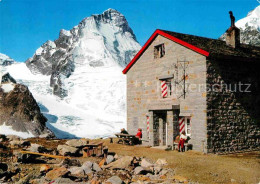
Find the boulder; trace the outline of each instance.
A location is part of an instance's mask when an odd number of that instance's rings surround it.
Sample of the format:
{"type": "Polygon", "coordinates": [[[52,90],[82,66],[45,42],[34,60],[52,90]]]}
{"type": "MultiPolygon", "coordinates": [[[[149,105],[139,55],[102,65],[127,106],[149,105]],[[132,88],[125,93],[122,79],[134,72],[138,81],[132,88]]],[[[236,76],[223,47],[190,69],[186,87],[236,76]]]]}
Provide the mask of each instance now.
{"type": "Polygon", "coordinates": [[[26,147],[30,146],[30,142],[28,141],[20,140],[16,139],[9,142],[9,143],[11,147],[20,147],[18,148],[26,147]]]}
{"type": "Polygon", "coordinates": [[[109,164],[105,166],[103,166],[104,168],[119,169],[125,169],[131,165],[133,160],[133,157],[129,156],[125,156],[117,160],[116,161],[109,164]]]}
{"type": "Polygon", "coordinates": [[[157,165],[164,166],[168,164],[166,160],[167,159],[163,159],[161,158],[157,160],[155,164],[157,165]]]}
{"type": "Polygon", "coordinates": [[[145,158],[143,158],[141,162],[141,166],[144,168],[154,167],[152,166],[154,166],[153,162],[149,159],[145,158]]]}
{"type": "Polygon", "coordinates": [[[108,184],[122,184],[122,180],[117,176],[112,176],[112,177],[108,179],[105,183],[108,184]]]}
{"type": "Polygon", "coordinates": [[[106,159],[106,163],[107,165],[114,161],[114,156],[110,155],[108,155],[106,159]]]}
{"type": "Polygon", "coordinates": [[[152,172],[148,169],[144,168],[140,166],[139,166],[135,168],[134,171],[135,175],[141,175],[139,174],[143,175],[147,175],[145,174],[150,173],[152,172]]]}
{"type": "MultiPolygon", "coordinates": [[[[51,184],[71,184],[76,183],[71,180],[72,179],[66,178],[60,178],[62,177],[55,179],[56,180],[52,183],[51,184]]],[[[50,184],[50,183],[49,181],[48,184],[50,184]]]]}
{"type": "Polygon", "coordinates": [[[115,154],[114,157],[115,160],[119,159],[119,158],[118,154],[115,154]]]}
{"type": "Polygon", "coordinates": [[[153,167],[153,171],[155,175],[156,173],[156,175],[160,173],[162,171],[162,167],[160,166],[157,166],[153,167]]]}
{"type": "Polygon", "coordinates": [[[72,140],[68,140],[65,144],[72,147],[81,148],[86,146],[87,143],[88,145],[89,141],[85,139],[70,139],[72,140]]]}
{"type": "Polygon", "coordinates": [[[28,150],[32,152],[34,152],[43,153],[47,151],[47,150],[44,146],[37,144],[31,144],[31,146],[28,150]]]}
{"type": "Polygon", "coordinates": [[[54,180],[58,178],[62,177],[68,174],[70,172],[64,167],[61,167],[54,169],[50,171],[46,174],[46,178],[50,180],[54,180]]]}
{"type": "Polygon", "coordinates": [[[30,183],[33,184],[47,184],[51,183],[45,180],[47,179],[43,178],[39,178],[41,179],[34,179],[30,180],[30,183]]]}
{"type": "Polygon", "coordinates": [[[73,176],[83,178],[81,177],[85,177],[85,172],[83,168],[81,167],[72,167],[67,170],[71,172],[69,173],[73,176]]]}
{"type": "Polygon", "coordinates": [[[81,165],[80,161],[76,159],[69,159],[67,158],[63,160],[60,164],[60,165],[65,167],[74,166],[80,167],[81,165]]]}
{"type": "Polygon", "coordinates": [[[58,145],[57,149],[59,153],[60,154],[64,156],[76,155],[77,154],[79,150],[77,148],[65,145],[58,145]]]}
{"type": "Polygon", "coordinates": [[[102,170],[98,164],[97,163],[93,163],[93,165],[92,170],[98,172],[102,170]]]}
{"type": "Polygon", "coordinates": [[[89,161],[87,161],[83,163],[82,166],[82,167],[87,168],[88,168],[92,169],[93,165],[93,163],[89,161]]]}
{"type": "Polygon", "coordinates": [[[21,140],[21,137],[20,137],[16,135],[6,135],[6,138],[10,141],[17,140],[21,140]]]}
{"type": "Polygon", "coordinates": [[[47,173],[50,169],[51,171],[51,167],[49,165],[43,164],[42,166],[41,164],[40,171],[42,173],[47,173]]]}
{"type": "Polygon", "coordinates": [[[91,168],[82,166],[81,168],[83,169],[86,175],[88,175],[94,172],[93,171],[91,168]]]}

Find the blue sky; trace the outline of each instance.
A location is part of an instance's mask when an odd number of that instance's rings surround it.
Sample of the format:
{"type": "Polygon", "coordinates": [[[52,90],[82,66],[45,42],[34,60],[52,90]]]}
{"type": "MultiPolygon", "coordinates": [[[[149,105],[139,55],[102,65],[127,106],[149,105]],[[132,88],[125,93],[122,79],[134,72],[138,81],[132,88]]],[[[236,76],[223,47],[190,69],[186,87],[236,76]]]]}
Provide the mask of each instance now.
{"type": "Polygon", "coordinates": [[[23,61],[32,56],[36,49],[42,45],[45,41],[58,39],[60,29],[65,29],[69,30],[79,23],[84,17],[88,17],[92,14],[98,14],[109,8],[114,8],[124,14],[135,34],[140,44],[143,45],[153,32],[158,28],[178,32],[213,38],[217,38],[230,26],[230,21],[228,11],[232,10],[237,20],[246,16],[246,14],[260,4],[257,0],[167,0],[103,0],[0,0],[0,52],[8,55],[18,61],[23,61]]]}

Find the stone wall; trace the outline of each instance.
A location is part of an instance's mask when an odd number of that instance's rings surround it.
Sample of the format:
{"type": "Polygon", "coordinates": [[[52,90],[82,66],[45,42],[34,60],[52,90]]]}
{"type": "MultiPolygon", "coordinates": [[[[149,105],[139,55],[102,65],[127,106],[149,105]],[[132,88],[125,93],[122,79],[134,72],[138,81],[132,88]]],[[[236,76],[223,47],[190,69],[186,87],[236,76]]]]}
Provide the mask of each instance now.
{"type": "Polygon", "coordinates": [[[207,94],[207,100],[208,112],[207,110],[208,121],[207,125],[208,133],[207,148],[209,153],[229,153],[248,150],[250,151],[260,149],[260,117],[259,119],[260,105],[260,78],[257,65],[256,63],[248,61],[242,61],[226,59],[220,59],[216,60],[207,60],[207,83],[210,90],[207,94]],[[243,84],[251,84],[249,90],[247,85],[241,85],[243,84]],[[222,83],[222,90],[220,87],[222,83]],[[241,87],[239,88],[239,83],[241,87]]]}
{"type": "MultiPolygon", "coordinates": [[[[187,116],[191,116],[191,130],[192,128],[191,141],[194,149],[200,151],[206,150],[206,137],[207,133],[206,116],[206,94],[203,89],[203,85],[206,86],[206,57],[191,50],[164,37],[159,35],[155,39],[138,60],[127,73],[127,128],[130,134],[136,134],[137,128],[142,128],[144,140],[147,138],[146,125],[146,116],[150,114],[150,131],[152,131],[152,126],[151,124],[153,119],[151,111],[154,110],[167,110],[167,126],[172,129],[173,125],[171,123],[176,122],[173,118],[173,113],[168,112],[173,109],[173,106],[179,106],[180,114],[186,114],[187,116]],[[171,97],[165,98],[161,98],[160,77],[171,76],[173,77],[172,82],[174,91],[171,97]],[[183,96],[182,83],[183,69],[179,64],[178,66],[178,61],[187,61],[186,75],[187,73],[186,87],[188,86],[185,100],[183,96]],[[164,43],[165,45],[165,57],[154,59],[154,46],[158,45],[164,43]],[[202,89],[198,89],[200,84],[202,89]]],[[[169,143],[173,136],[171,135],[167,137],[168,143],[169,143]]],[[[168,134],[172,134],[173,130],[169,130],[168,134]]],[[[154,132],[150,132],[151,135],[154,132]]],[[[153,137],[148,138],[153,139],[153,137]]]]}

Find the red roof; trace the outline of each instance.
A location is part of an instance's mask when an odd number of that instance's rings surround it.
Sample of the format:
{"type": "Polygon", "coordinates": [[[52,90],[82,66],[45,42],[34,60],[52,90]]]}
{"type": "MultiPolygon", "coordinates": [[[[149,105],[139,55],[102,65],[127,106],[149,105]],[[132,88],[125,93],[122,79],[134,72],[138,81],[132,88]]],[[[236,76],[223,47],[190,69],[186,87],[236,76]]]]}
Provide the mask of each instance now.
{"type": "Polygon", "coordinates": [[[157,29],[152,35],[141,49],[135,56],[131,61],[126,67],[123,71],[123,74],[126,74],[128,71],[135,63],[148,47],[150,45],[157,35],[160,35],[169,39],[192,50],[205,56],[209,56],[209,52],[206,51],[202,49],[188,43],[171,35],[167,33],[162,30],[157,29]]]}

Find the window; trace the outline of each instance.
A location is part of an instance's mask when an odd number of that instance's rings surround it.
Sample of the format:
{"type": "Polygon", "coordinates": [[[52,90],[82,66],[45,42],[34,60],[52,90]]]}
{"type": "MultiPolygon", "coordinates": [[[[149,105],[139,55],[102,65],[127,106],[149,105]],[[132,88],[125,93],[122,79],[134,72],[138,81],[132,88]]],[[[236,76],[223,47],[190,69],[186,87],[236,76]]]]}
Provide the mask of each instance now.
{"type": "Polygon", "coordinates": [[[171,80],[172,82],[171,78],[167,78],[169,79],[163,79],[159,80],[161,81],[161,94],[163,98],[166,98],[171,96],[172,94],[172,84],[171,80]]]}
{"type": "Polygon", "coordinates": [[[190,117],[185,117],[185,131],[187,136],[191,136],[191,124],[190,117]]]}
{"type": "Polygon", "coordinates": [[[157,58],[162,58],[165,54],[165,49],[164,44],[161,44],[154,47],[154,56],[155,60],[157,58]]]}
{"type": "Polygon", "coordinates": [[[184,130],[186,133],[186,135],[190,137],[191,135],[191,118],[188,116],[183,116],[179,118],[179,129],[181,134],[184,130]]]}

